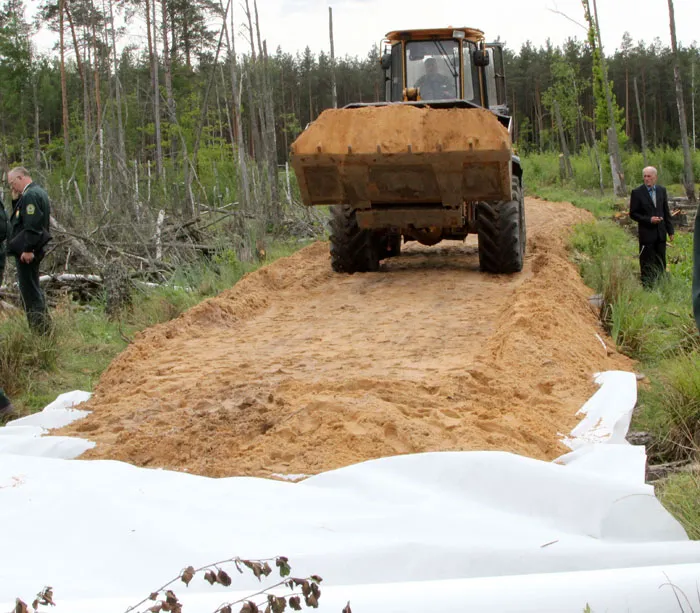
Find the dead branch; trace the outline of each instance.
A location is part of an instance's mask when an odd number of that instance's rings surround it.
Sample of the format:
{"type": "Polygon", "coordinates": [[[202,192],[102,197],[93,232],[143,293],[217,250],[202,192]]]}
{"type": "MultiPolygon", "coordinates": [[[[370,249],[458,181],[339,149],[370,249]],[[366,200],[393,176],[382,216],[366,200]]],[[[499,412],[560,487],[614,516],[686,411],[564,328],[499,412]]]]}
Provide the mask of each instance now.
{"type": "Polygon", "coordinates": [[[67,237],[70,243],[75,250],[96,268],[101,268],[103,264],[86,246],[84,242],[77,236],[68,231],[51,215],[50,220],[51,228],[57,232],[67,237]]]}

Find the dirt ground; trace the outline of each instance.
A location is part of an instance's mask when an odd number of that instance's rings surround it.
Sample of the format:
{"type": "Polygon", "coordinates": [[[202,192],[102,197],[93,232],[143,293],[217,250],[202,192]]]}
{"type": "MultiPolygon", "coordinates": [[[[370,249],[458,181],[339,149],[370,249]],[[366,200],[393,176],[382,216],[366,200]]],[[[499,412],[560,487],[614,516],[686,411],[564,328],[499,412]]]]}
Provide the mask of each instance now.
{"type": "Polygon", "coordinates": [[[381,456],[436,450],[505,450],[540,459],[552,459],[568,450],[558,440],[578,423],[575,413],[596,390],[591,375],[601,370],[634,368],[628,358],[605,350],[597,334],[610,346],[588,301],[592,291],[583,284],[565,252],[565,234],[573,224],[590,218],[589,214],[568,204],[527,199],[528,251],[522,274],[493,277],[479,272],[476,239],[470,236],[466,243],[442,243],[430,249],[410,242],[401,257],[383,262],[380,272],[348,276],[331,273],[327,243],[317,243],[245,277],[234,288],[192,309],[177,319],[145,331],[108,367],[87,407],[93,414],[55,433],[81,436],[98,443],[83,458],[116,459],[143,466],[168,468],[211,476],[312,474],[381,456]]]}

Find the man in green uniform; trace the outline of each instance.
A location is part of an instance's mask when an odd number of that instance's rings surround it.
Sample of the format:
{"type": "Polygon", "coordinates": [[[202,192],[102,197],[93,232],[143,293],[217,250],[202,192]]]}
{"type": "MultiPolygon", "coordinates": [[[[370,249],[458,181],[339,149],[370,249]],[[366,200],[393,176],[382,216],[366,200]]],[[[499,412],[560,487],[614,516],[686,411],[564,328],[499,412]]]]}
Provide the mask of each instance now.
{"type": "Polygon", "coordinates": [[[13,204],[13,209],[10,220],[10,234],[8,242],[8,252],[13,254],[16,260],[18,284],[30,328],[35,331],[44,334],[50,331],[50,321],[44,296],[39,283],[39,265],[45,253],[44,248],[50,237],[49,231],[50,215],[50,206],[47,192],[33,182],[28,171],[22,167],[15,167],[8,173],[7,180],[10,187],[19,197],[13,204]]]}

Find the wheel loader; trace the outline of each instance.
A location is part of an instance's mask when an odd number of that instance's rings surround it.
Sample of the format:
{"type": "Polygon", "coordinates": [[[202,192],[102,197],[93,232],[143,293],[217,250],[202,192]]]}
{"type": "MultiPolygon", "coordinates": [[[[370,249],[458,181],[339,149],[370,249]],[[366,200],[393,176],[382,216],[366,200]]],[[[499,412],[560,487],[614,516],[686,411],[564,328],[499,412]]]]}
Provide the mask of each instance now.
{"type": "Polygon", "coordinates": [[[472,28],[451,28],[391,31],[382,42],[381,66],[385,79],[385,101],[377,103],[353,103],[342,108],[325,110],[292,142],[290,158],[305,206],[330,205],[330,247],[332,268],[339,273],[376,272],[382,259],[399,255],[403,243],[413,241],[432,246],[443,240],[464,240],[468,234],[477,234],[480,270],[497,274],[520,272],[522,268],[526,242],[521,163],[512,146],[512,121],[506,104],[503,50],[499,43],[487,44],[482,31],[472,28]]]}

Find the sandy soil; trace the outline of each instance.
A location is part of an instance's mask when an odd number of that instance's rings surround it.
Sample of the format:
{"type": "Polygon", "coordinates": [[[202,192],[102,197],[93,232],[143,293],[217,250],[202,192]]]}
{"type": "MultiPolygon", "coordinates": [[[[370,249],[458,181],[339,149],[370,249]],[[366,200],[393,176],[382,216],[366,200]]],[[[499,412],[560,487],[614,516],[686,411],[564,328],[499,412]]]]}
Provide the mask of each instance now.
{"type": "Polygon", "coordinates": [[[320,146],[322,153],[346,154],[350,145],[354,153],[375,153],[378,145],[384,153],[398,153],[407,152],[409,143],[413,152],[457,151],[462,152],[472,149],[504,151],[509,160],[510,138],[507,130],[490,111],[483,109],[434,109],[415,107],[408,105],[365,107],[353,109],[327,109],[298,136],[291,148],[295,154],[316,154],[320,146]]]}
{"type": "Polygon", "coordinates": [[[564,238],[571,225],[590,216],[568,204],[527,199],[528,252],[523,273],[498,277],[479,273],[475,237],[464,243],[442,243],[429,249],[411,242],[401,257],[383,262],[381,272],[348,276],[331,273],[327,243],[318,243],[245,277],[234,288],[194,308],[177,319],[146,331],[109,366],[87,406],[93,414],[56,433],[87,437],[98,445],[82,457],[117,459],[144,466],[162,467],[213,476],[240,475],[311,474],[382,456],[433,450],[504,450],[548,460],[566,451],[558,439],[578,422],[575,413],[596,389],[591,376],[599,370],[633,368],[629,359],[605,350],[596,334],[607,340],[587,299],[591,294],[567,259],[564,238]]]}

